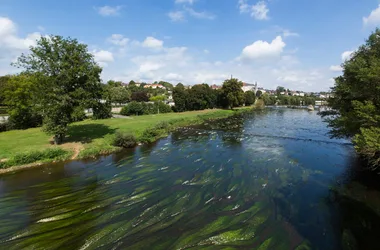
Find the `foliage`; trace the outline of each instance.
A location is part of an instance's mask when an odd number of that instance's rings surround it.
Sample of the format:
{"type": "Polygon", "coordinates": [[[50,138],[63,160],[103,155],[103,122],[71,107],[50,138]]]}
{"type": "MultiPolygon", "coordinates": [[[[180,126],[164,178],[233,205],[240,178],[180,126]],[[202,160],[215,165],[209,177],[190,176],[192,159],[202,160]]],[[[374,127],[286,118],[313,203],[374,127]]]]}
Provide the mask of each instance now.
{"type": "Polygon", "coordinates": [[[216,91],[211,89],[208,84],[197,84],[199,85],[195,85],[190,89],[188,90],[189,94],[189,97],[187,101],[187,110],[198,110],[211,109],[216,107],[217,105],[217,95],[216,91]]]}
{"type": "Polygon", "coordinates": [[[245,99],[245,104],[246,106],[250,106],[254,104],[255,102],[256,97],[254,92],[252,91],[248,91],[244,93],[245,99]]]}
{"type": "Polygon", "coordinates": [[[163,95],[159,95],[157,96],[153,96],[148,99],[153,102],[164,101],[166,100],[166,97],[163,95]]]}
{"type": "Polygon", "coordinates": [[[135,91],[137,92],[132,92],[131,99],[132,101],[141,102],[148,102],[149,100],[149,98],[146,92],[144,91],[135,91]]]}
{"type": "Polygon", "coordinates": [[[113,146],[121,147],[126,148],[132,148],[136,146],[137,144],[137,140],[135,136],[129,133],[117,132],[113,141],[113,146]]]}
{"type": "Polygon", "coordinates": [[[157,84],[160,84],[167,88],[167,90],[173,90],[174,87],[171,83],[163,81],[161,81],[157,84]]]}
{"type": "Polygon", "coordinates": [[[170,106],[165,104],[162,102],[157,102],[153,104],[151,103],[132,102],[127,105],[127,106],[123,107],[120,113],[122,115],[128,116],[139,115],[145,115],[163,113],[169,113],[172,111],[170,106]]]}
{"type": "Polygon", "coordinates": [[[36,99],[39,106],[43,107],[44,125],[44,131],[54,135],[55,141],[58,144],[62,142],[75,107],[80,106],[89,107],[96,106],[101,98],[103,89],[101,85],[100,76],[102,70],[96,63],[92,54],[88,52],[86,45],[79,43],[76,39],[66,38],[59,36],[50,36],[48,37],[42,37],[37,41],[37,45],[30,48],[30,53],[26,55],[22,54],[14,65],[20,68],[23,68],[25,73],[34,74],[37,79],[37,84],[36,99]]]}
{"type": "Polygon", "coordinates": [[[122,86],[122,82],[120,81],[109,80],[107,83],[108,86],[111,87],[120,87],[122,86]]]}
{"type": "Polygon", "coordinates": [[[4,104],[5,97],[4,96],[5,88],[10,78],[10,76],[0,76],[0,104],[4,104]]]}
{"type": "Polygon", "coordinates": [[[107,86],[105,89],[105,99],[109,100],[112,103],[124,104],[129,102],[131,99],[131,91],[126,88],[122,86],[115,87],[111,87],[107,86]]]}
{"type": "Polygon", "coordinates": [[[22,165],[33,163],[41,161],[56,160],[62,160],[67,158],[69,154],[70,153],[60,148],[51,148],[43,151],[34,151],[18,153],[13,156],[5,162],[1,163],[0,164],[0,168],[4,168],[13,166],[22,165]]]}
{"type": "Polygon", "coordinates": [[[121,110],[120,114],[125,116],[136,115],[143,115],[144,111],[143,104],[135,101],[133,101],[128,104],[128,105],[123,107],[121,110]]]}
{"type": "Polygon", "coordinates": [[[260,90],[259,89],[256,93],[256,95],[259,99],[263,94],[264,93],[260,90]]]}
{"type": "Polygon", "coordinates": [[[3,91],[4,102],[7,106],[7,110],[9,115],[9,129],[25,129],[42,125],[41,107],[35,104],[37,100],[36,99],[37,86],[36,77],[33,75],[24,74],[20,74],[8,78],[7,83],[3,88],[4,92],[3,91]]]}
{"type": "Polygon", "coordinates": [[[112,117],[112,107],[110,103],[109,102],[101,103],[103,102],[99,102],[93,105],[93,119],[107,119],[112,117]]]}
{"type": "Polygon", "coordinates": [[[237,79],[233,78],[232,79],[226,80],[224,82],[221,91],[221,99],[222,103],[221,103],[223,107],[230,108],[238,107],[243,105],[245,101],[244,95],[244,91],[242,89],[243,83],[237,79]]]}
{"type": "Polygon", "coordinates": [[[286,90],[284,87],[280,86],[279,85],[276,89],[276,92],[277,96],[281,96],[280,95],[281,92],[285,92],[286,90]]]}
{"type": "Polygon", "coordinates": [[[331,133],[333,137],[348,137],[352,138],[358,153],[368,160],[372,167],[376,168],[380,166],[380,138],[379,134],[380,122],[380,87],[379,83],[380,79],[380,30],[376,29],[369,37],[365,44],[359,47],[348,60],[343,63],[343,75],[335,78],[335,85],[332,89],[334,97],[329,99],[329,104],[333,110],[322,113],[332,130],[331,133]]]}
{"type": "Polygon", "coordinates": [[[183,112],[187,110],[187,105],[188,93],[185,88],[183,84],[180,83],[176,85],[173,90],[173,97],[175,104],[175,108],[176,112],[183,112]]]}
{"type": "Polygon", "coordinates": [[[75,107],[72,114],[71,113],[71,118],[70,122],[77,122],[82,121],[86,119],[86,116],[84,108],[80,106],[76,106],[78,107],[75,107]]]}

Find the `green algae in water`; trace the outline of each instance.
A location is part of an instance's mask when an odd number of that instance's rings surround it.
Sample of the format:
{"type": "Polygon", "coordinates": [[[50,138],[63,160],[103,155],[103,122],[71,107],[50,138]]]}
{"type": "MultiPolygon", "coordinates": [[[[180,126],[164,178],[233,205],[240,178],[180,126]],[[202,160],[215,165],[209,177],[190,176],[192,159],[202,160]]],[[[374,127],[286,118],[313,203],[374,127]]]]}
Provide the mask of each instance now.
{"type": "MultiPolygon", "coordinates": [[[[282,112],[271,113],[266,111],[230,120],[229,124],[221,122],[180,130],[155,144],[141,147],[91,162],[77,162],[61,164],[44,171],[32,169],[22,173],[0,177],[0,242],[0,247],[8,249],[221,249],[325,249],[332,246],[338,248],[348,242],[358,242],[354,231],[346,230],[340,240],[331,225],[333,217],[330,213],[335,208],[326,197],[330,195],[329,187],[342,172],[336,167],[325,166],[327,161],[334,165],[341,163],[343,155],[352,153],[346,147],[331,143],[321,146],[317,143],[301,140],[310,134],[301,125],[305,121],[304,127],[320,126],[320,118],[315,119],[307,113],[288,113],[298,115],[289,120],[282,112]],[[281,133],[298,140],[283,139],[276,134],[281,133]],[[293,122],[300,117],[306,118],[299,125],[293,122]],[[331,236],[326,238],[321,232],[331,236]]],[[[319,127],[309,132],[314,136],[321,131],[319,127]]],[[[320,140],[331,140],[319,133],[320,140]]]]}

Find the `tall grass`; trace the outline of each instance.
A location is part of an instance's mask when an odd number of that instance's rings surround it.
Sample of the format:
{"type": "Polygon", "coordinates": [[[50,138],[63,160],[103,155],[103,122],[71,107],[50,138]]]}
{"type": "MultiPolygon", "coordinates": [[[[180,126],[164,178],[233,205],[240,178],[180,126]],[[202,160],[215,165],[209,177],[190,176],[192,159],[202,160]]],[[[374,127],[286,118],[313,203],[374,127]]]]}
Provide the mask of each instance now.
{"type": "Polygon", "coordinates": [[[18,153],[16,154],[6,161],[0,163],[0,168],[7,168],[12,166],[23,165],[38,162],[44,162],[58,160],[64,160],[68,159],[71,154],[71,152],[66,151],[60,148],[51,148],[41,151],[34,151],[18,153]]]}

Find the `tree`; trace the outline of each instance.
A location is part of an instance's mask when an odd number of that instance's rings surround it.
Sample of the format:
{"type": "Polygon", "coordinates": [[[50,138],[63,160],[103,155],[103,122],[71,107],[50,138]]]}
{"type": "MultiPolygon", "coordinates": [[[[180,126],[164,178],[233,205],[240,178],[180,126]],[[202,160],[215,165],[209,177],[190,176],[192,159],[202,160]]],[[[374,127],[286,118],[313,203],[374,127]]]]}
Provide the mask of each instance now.
{"type": "Polygon", "coordinates": [[[225,80],[222,87],[221,92],[222,105],[229,108],[233,109],[234,107],[238,107],[243,105],[245,101],[244,95],[244,91],[242,90],[243,82],[242,82],[237,79],[233,78],[231,79],[225,80]]]}
{"type": "Polygon", "coordinates": [[[7,110],[9,114],[9,124],[11,129],[25,129],[42,125],[41,106],[36,105],[37,101],[37,97],[36,92],[38,91],[37,84],[37,80],[35,76],[31,75],[23,74],[8,77],[7,84],[4,85],[3,90],[4,104],[8,105],[7,106],[7,110]]]}
{"type": "Polygon", "coordinates": [[[352,54],[351,58],[343,63],[343,75],[335,78],[335,85],[332,89],[334,97],[329,99],[329,104],[333,110],[322,112],[331,129],[331,133],[333,137],[345,137],[352,138],[357,152],[367,160],[374,169],[380,167],[380,68],[380,30],[376,29],[369,37],[365,44],[359,47],[357,51],[352,54]]]}
{"type": "Polygon", "coordinates": [[[166,96],[162,95],[157,95],[159,96],[154,96],[149,98],[150,101],[154,102],[158,102],[162,101],[161,102],[166,100],[166,96]]]}
{"type": "Polygon", "coordinates": [[[210,88],[208,84],[197,84],[199,85],[195,85],[190,89],[188,91],[188,95],[187,106],[186,110],[202,110],[216,107],[217,97],[214,91],[210,88]]]}
{"type": "Polygon", "coordinates": [[[173,97],[175,104],[175,111],[178,112],[183,112],[187,110],[187,104],[188,94],[186,90],[183,85],[183,84],[180,83],[176,85],[173,90],[173,97]]]}
{"type": "Polygon", "coordinates": [[[37,79],[37,102],[43,109],[44,123],[43,121],[44,131],[54,135],[54,140],[56,144],[61,144],[67,131],[67,127],[71,119],[71,115],[77,106],[92,107],[99,105],[103,90],[101,84],[100,76],[102,69],[96,63],[92,54],[88,52],[87,45],[81,44],[75,39],[58,36],[50,36],[48,37],[42,37],[37,41],[37,45],[30,48],[30,53],[26,55],[22,54],[14,65],[19,68],[23,68],[25,73],[30,74],[34,74],[37,79]]]}
{"type": "Polygon", "coordinates": [[[120,86],[116,87],[111,87],[106,90],[107,92],[107,96],[108,100],[112,103],[119,103],[117,104],[125,103],[129,102],[131,99],[131,95],[130,91],[127,88],[120,86]]]}
{"type": "Polygon", "coordinates": [[[278,86],[276,90],[277,96],[279,96],[281,92],[285,92],[286,90],[284,87],[280,86],[278,86]]]}
{"type": "Polygon", "coordinates": [[[259,89],[256,93],[256,95],[259,99],[263,94],[264,93],[260,90],[259,89]]]}
{"type": "Polygon", "coordinates": [[[164,86],[164,88],[165,86],[167,90],[173,90],[173,85],[171,83],[163,81],[161,81],[157,84],[160,84],[164,86]]]}
{"type": "Polygon", "coordinates": [[[132,92],[132,93],[131,97],[132,101],[141,102],[148,102],[149,100],[149,98],[146,92],[144,91],[138,91],[136,92],[132,92]]]}
{"type": "Polygon", "coordinates": [[[121,87],[122,86],[122,82],[120,81],[109,80],[107,83],[107,85],[109,85],[111,87],[121,87]]]}
{"type": "Polygon", "coordinates": [[[252,91],[248,91],[244,93],[245,99],[245,104],[246,106],[250,106],[254,104],[255,102],[256,97],[254,92],[252,91]]]}
{"type": "Polygon", "coordinates": [[[0,79],[0,104],[4,104],[4,100],[5,98],[4,96],[5,88],[10,78],[10,76],[1,76],[0,79]]]}

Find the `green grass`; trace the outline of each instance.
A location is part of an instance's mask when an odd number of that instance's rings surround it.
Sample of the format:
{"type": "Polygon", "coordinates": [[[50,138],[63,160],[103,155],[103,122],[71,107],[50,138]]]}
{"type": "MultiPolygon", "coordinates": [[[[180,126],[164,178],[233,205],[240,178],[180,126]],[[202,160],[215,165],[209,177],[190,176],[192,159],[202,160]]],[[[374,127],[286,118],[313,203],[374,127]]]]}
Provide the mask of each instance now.
{"type": "MultiPolygon", "coordinates": [[[[225,110],[213,110],[197,111],[178,113],[171,113],[165,114],[140,116],[129,119],[88,120],[71,124],[65,142],[70,143],[78,143],[82,144],[84,149],[81,151],[78,158],[85,158],[113,152],[121,149],[112,145],[117,131],[134,135],[138,141],[144,141],[146,142],[153,141],[168,134],[172,129],[182,126],[200,123],[208,119],[215,119],[227,117],[241,111],[241,109],[237,111],[225,110]],[[163,122],[167,122],[170,126],[166,128],[153,128],[163,122]],[[159,130],[155,133],[149,133],[153,129],[159,130]]],[[[54,147],[49,142],[50,136],[42,132],[40,128],[31,128],[33,129],[8,131],[0,133],[0,159],[9,159],[9,161],[21,153],[33,154],[37,151],[42,151],[54,147]]]]}

